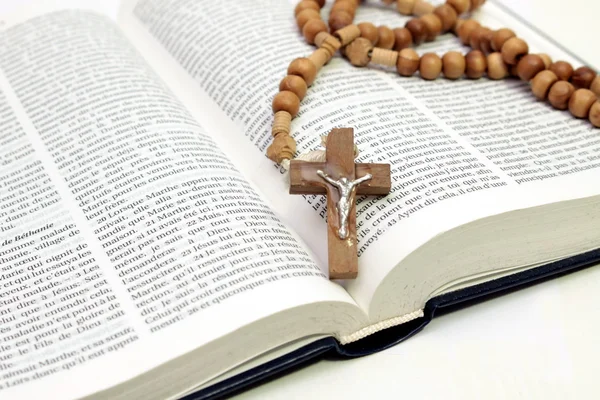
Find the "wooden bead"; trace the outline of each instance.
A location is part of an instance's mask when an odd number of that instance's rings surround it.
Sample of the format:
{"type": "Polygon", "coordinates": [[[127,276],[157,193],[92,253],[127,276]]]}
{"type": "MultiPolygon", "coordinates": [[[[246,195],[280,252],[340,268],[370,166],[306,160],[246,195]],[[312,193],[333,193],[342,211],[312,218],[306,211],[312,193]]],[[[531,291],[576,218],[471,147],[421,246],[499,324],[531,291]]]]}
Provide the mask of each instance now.
{"type": "Polygon", "coordinates": [[[291,114],[292,118],[296,116],[299,111],[300,103],[298,96],[294,93],[290,91],[280,91],[274,98],[272,104],[272,108],[274,113],[281,111],[285,111],[291,114]]]}
{"type": "Polygon", "coordinates": [[[411,32],[406,28],[397,28],[393,30],[395,38],[394,50],[399,51],[412,45],[413,40],[411,32]]]}
{"type": "Polygon", "coordinates": [[[494,31],[491,44],[494,51],[501,51],[502,47],[506,41],[517,36],[511,29],[503,28],[498,30],[494,31]]]}
{"type": "Polygon", "coordinates": [[[520,79],[527,82],[534,78],[537,74],[545,69],[545,65],[541,57],[537,55],[533,54],[529,54],[520,59],[517,65],[517,74],[520,79]]]}
{"type": "Polygon", "coordinates": [[[349,14],[354,18],[356,11],[356,5],[354,2],[350,1],[336,1],[331,8],[330,13],[330,15],[335,13],[339,11],[342,11],[349,14]]]}
{"type": "Polygon", "coordinates": [[[465,58],[461,52],[455,51],[450,51],[444,55],[442,59],[444,76],[449,79],[457,79],[461,77],[465,72],[466,68],[466,62],[465,58]]]}
{"type": "Polygon", "coordinates": [[[600,128],[600,101],[596,101],[592,106],[590,109],[589,114],[589,120],[594,127],[600,128]]]}
{"type": "Polygon", "coordinates": [[[372,51],[371,56],[371,62],[375,64],[382,65],[390,67],[395,67],[397,63],[398,56],[398,52],[388,49],[383,49],[378,47],[374,47],[372,51]]]}
{"type": "Polygon", "coordinates": [[[357,25],[352,24],[345,27],[339,30],[335,31],[334,36],[340,40],[342,46],[346,46],[360,36],[361,32],[357,25]]]}
{"type": "Polygon", "coordinates": [[[471,34],[470,39],[470,47],[474,50],[480,50],[485,53],[489,53],[491,49],[491,43],[490,43],[493,32],[489,28],[480,26],[475,29],[471,34]]]}
{"type": "Polygon", "coordinates": [[[292,118],[291,114],[285,111],[280,111],[274,114],[274,121],[272,127],[272,136],[275,137],[279,135],[290,135],[291,127],[291,122],[292,118]]]}
{"type": "Polygon", "coordinates": [[[566,81],[560,80],[551,86],[548,96],[548,99],[551,105],[555,108],[561,110],[567,109],[570,99],[575,90],[572,84],[566,81]]]}
{"type": "Polygon", "coordinates": [[[597,75],[590,86],[590,90],[592,90],[596,95],[600,97],[600,75],[597,75]]]}
{"type": "Polygon", "coordinates": [[[341,47],[341,42],[336,38],[332,35],[326,32],[320,32],[315,38],[315,45],[328,51],[333,56],[341,47]]]}
{"type": "Polygon", "coordinates": [[[321,32],[328,32],[328,28],[324,21],[320,19],[310,19],[304,26],[302,31],[304,36],[306,40],[309,44],[314,44],[314,41],[317,34],[321,32]]]}
{"type": "Polygon", "coordinates": [[[448,4],[454,8],[458,15],[460,15],[468,11],[469,11],[471,3],[470,0],[447,0],[446,4],[448,4]]]}
{"type": "Polygon", "coordinates": [[[559,80],[569,81],[570,80],[574,70],[570,63],[563,61],[557,61],[550,65],[549,69],[556,74],[559,80]]]}
{"type": "Polygon", "coordinates": [[[295,9],[295,16],[296,16],[301,12],[306,9],[312,9],[318,12],[320,11],[320,8],[318,3],[312,0],[304,0],[297,4],[297,5],[295,9]]]}
{"type": "Polygon", "coordinates": [[[544,63],[545,67],[544,69],[549,69],[549,68],[552,63],[551,57],[547,54],[543,53],[539,53],[538,56],[541,57],[544,63]]]}
{"type": "Polygon", "coordinates": [[[435,6],[434,6],[428,2],[423,0],[417,0],[414,7],[413,11],[413,15],[419,16],[423,16],[428,14],[432,14],[434,12],[435,6]]]}
{"type": "Polygon", "coordinates": [[[317,75],[317,71],[315,66],[312,61],[307,58],[297,58],[291,62],[289,66],[287,71],[288,75],[295,75],[299,76],[304,79],[308,86],[312,85],[317,75]]]}
{"type": "Polygon", "coordinates": [[[321,18],[320,13],[317,11],[313,9],[305,9],[298,14],[296,18],[297,23],[299,30],[300,28],[301,32],[304,26],[308,21],[312,19],[316,19],[320,20],[321,18]]]}
{"type": "Polygon", "coordinates": [[[471,0],[471,2],[470,11],[474,11],[483,5],[484,2],[485,4],[485,0],[471,0]]]}
{"type": "Polygon", "coordinates": [[[360,36],[367,39],[374,45],[376,45],[378,41],[378,31],[376,27],[372,23],[366,22],[364,22],[357,25],[360,30],[361,34],[360,36]]]}
{"type": "Polygon", "coordinates": [[[588,89],[581,88],[576,90],[572,95],[569,101],[569,110],[574,117],[581,118],[588,118],[591,106],[597,101],[597,96],[593,92],[588,89]]]}
{"type": "Polygon", "coordinates": [[[441,58],[437,54],[433,53],[425,53],[421,58],[419,69],[420,74],[423,79],[430,80],[434,80],[441,74],[443,64],[441,58]]]}
{"type": "Polygon", "coordinates": [[[298,97],[300,101],[304,98],[307,92],[307,85],[305,81],[300,76],[294,75],[288,75],[280,82],[279,89],[281,91],[289,91],[294,93],[298,97]]]}
{"type": "Polygon", "coordinates": [[[427,36],[427,30],[425,25],[423,21],[417,18],[413,18],[407,22],[405,26],[410,32],[412,36],[414,44],[417,45],[421,44],[425,40],[427,36]]]}
{"type": "Polygon", "coordinates": [[[328,21],[330,29],[333,32],[340,30],[352,24],[354,17],[353,19],[352,15],[344,11],[337,11],[337,12],[330,14],[329,21],[328,21]]]}
{"type": "Polygon", "coordinates": [[[532,92],[536,98],[540,100],[544,100],[547,98],[550,88],[558,81],[558,77],[552,71],[548,70],[543,70],[536,75],[531,82],[531,86],[532,92]]]}
{"type": "Polygon", "coordinates": [[[528,54],[529,48],[525,41],[516,37],[514,37],[507,40],[503,45],[501,51],[504,60],[506,64],[512,65],[516,65],[520,59],[527,54],[528,54]]]}
{"type": "Polygon", "coordinates": [[[296,142],[292,137],[288,135],[280,134],[275,137],[272,144],[268,147],[267,152],[267,157],[273,161],[277,163],[281,163],[285,159],[289,160],[293,159],[296,151],[296,142]]]}
{"type": "Polygon", "coordinates": [[[487,55],[488,73],[488,78],[494,80],[498,80],[503,79],[510,74],[508,67],[505,63],[500,52],[495,52],[487,55]]]}
{"type": "Polygon", "coordinates": [[[470,43],[470,38],[473,31],[481,25],[476,21],[471,19],[463,22],[458,29],[457,33],[460,39],[462,44],[469,45],[470,43]]]}
{"type": "Polygon", "coordinates": [[[571,82],[575,87],[576,89],[580,88],[589,89],[593,80],[595,79],[596,75],[595,71],[588,67],[583,66],[575,70],[571,78],[571,82]]]}
{"type": "Polygon", "coordinates": [[[487,63],[486,56],[479,50],[471,50],[466,56],[466,76],[471,79],[478,79],[482,77],[485,73],[487,68],[487,63]]]}
{"type": "Polygon", "coordinates": [[[324,7],[324,6],[326,2],[326,0],[312,0],[318,3],[319,7],[322,7],[320,8],[324,7]]]}
{"type": "Polygon", "coordinates": [[[393,31],[389,27],[385,26],[379,26],[378,29],[378,34],[379,40],[376,46],[384,49],[393,49],[395,42],[395,36],[393,31]]]}
{"type": "Polygon", "coordinates": [[[366,66],[371,60],[370,56],[373,46],[372,42],[368,38],[360,37],[356,39],[345,48],[345,55],[349,60],[351,64],[355,66],[362,67],[366,66]]]}
{"type": "Polygon", "coordinates": [[[446,32],[450,30],[456,24],[457,18],[457,14],[454,8],[447,4],[443,4],[435,8],[434,14],[438,16],[442,22],[442,32],[446,32]]]}
{"type": "Polygon", "coordinates": [[[411,48],[405,48],[399,52],[399,55],[397,65],[397,69],[398,73],[402,76],[411,76],[419,69],[420,61],[419,55],[411,48]]]}
{"type": "Polygon", "coordinates": [[[331,53],[325,49],[321,48],[319,48],[313,52],[308,58],[312,61],[316,68],[317,72],[318,73],[323,66],[329,62],[332,57],[331,53]]]}
{"type": "Polygon", "coordinates": [[[406,15],[412,15],[416,0],[397,0],[397,9],[401,14],[406,15]]]}
{"type": "Polygon", "coordinates": [[[433,14],[428,14],[420,17],[421,21],[425,24],[426,30],[426,41],[434,41],[437,36],[441,34],[442,28],[442,21],[437,15],[433,14]]]}

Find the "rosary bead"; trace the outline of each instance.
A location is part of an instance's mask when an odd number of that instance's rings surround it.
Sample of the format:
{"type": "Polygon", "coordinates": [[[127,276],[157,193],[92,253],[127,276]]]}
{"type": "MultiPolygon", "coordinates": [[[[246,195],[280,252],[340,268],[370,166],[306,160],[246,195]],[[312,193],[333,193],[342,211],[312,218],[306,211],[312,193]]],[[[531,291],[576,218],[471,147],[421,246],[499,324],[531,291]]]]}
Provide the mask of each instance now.
{"type": "Polygon", "coordinates": [[[502,47],[506,41],[517,36],[511,29],[506,28],[502,28],[493,32],[492,41],[491,45],[494,51],[501,51],[502,47]]]}
{"type": "Polygon", "coordinates": [[[479,50],[471,50],[466,56],[466,76],[471,79],[478,79],[482,77],[486,71],[487,67],[487,63],[486,56],[479,50]]]}
{"type": "Polygon", "coordinates": [[[352,24],[345,27],[339,30],[335,31],[334,36],[338,38],[343,46],[346,46],[357,38],[361,36],[361,32],[357,25],[352,24]]]}
{"type": "Polygon", "coordinates": [[[397,0],[397,9],[401,14],[406,15],[412,15],[416,1],[417,0],[397,0]]]}
{"type": "Polygon", "coordinates": [[[296,75],[288,75],[280,82],[279,91],[289,91],[294,93],[298,97],[300,101],[304,98],[307,92],[307,85],[305,81],[300,77],[296,75]]]}
{"type": "Polygon", "coordinates": [[[322,6],[323,8],[326,2],[326,0],[311,0],[317,2],[320,8],[321,7],[322,9],[322,6]]]}
{"type": "Polygon", "coordinates": [[[288,135],[280,134],[275,137],[272,144],[268,147],[267,152],[267,157],[273,161],[279,164],[285,159],[292,160],[296,151],[296,142],[292,137],[288,135]]]}
{"type": "Polygon", "coordinates": [[[593,104],[597,101],[597,97],[593,92],[588,89],[581,88],[576,90],[572,95],[569,101],[569,110],[571,114],[578,118],[588,118],[590,110],[593,104]]]}
{"type": "Polygon", "coordinates": [[[315,38],[315,43],[319,48],[323,48],[329,52],[333,56],[341,47],[341,42],[336,38],[330,34],[326,32],[320,32],[315,38]]]}
{"type": "Polygon", "coordinates": [[[296,16],[302,11],[306,9],[312,9],[318,12],[320,11],[320,8],[318,3],[312,0],[304,0],[299,3],[298,4],[295,9],[295,16],[296,16]]]}
{"type": "Polygon", "coordinates": [[[487,55],[488,73],[488,78],[494,80],[498,80],[503,79],[509,75],[509,71],[508,67],[504,62],[501,52],[495,52],[487,55]]]}
{"type": "Polygon", "coordinates": [[[364,38],[368,39],[373,45],[377,45],[379,35],[378,32],[377,28],[371,23],[367,22],[363,22],[363,23],[358,24],[358,28],[359,28],[361,33],[361,37],[364,38]]]}
{"type": "Polygon", "coordinates": [[[349,14],[354,18],[356,11],[356,4],[351,1],[343,0],[339,0],[341,1],[336,1],[333,5],[330,11],[330,14],[333,14],[339,11],[341,11],[345,12],[349,14]]]}
{"type": "Polygon", "coordinates": [[[425,24],[427,34],[426,35],[426,41],[434,41],[437,36],[441,34],[442,28],[442,21],[437,15],[433,14],[427,14],[420,17],[421,21],[425,24]]]}
{"type": "Polygon", "coordinates": [[[445,77],[449,79],[457,79],[461,77],[465,72],[466,66],[466,62],[465,58],[461,52],[455,51],[450,51],[444,55],[442,59],[443,65],[443,72],[445,77]]]}
{"type": "Polygon", "coordinates": [[[563,61],[557,61],[552,63],[549,69],[555,73],[560,80],[569,81],[573,73],[573,68],[570,63],[563,61]]]}
{"type": "Polygon", "coordinates": [[[512,65],[516,65],[520,59],[522,57],[528,54],[529,48],[526,42],[520,38],[514,37],[507,40],[503,45],[501,51],[504,60],[507,64],[512,65]]]}
{"type": "Polygon", "coordinates": [[[435,6],[434,6],[426,1],[422,0],[417,0],[414,7],[413,12],[414,15],[419,16],[423,16],[428,14],[432,14],[434,12],[435,6]]]}
{"type": "Polygon", "coordinates": [[[453,7],[456,11],[458,15],[460,15],[470,10],[471,2],[470,0],[447,0],[446,3],[453,7]]]}
{"type": "Polygon", "coordinates": [[[567,109],[570,99],[575,90],[572,84],[566,81],[560,80],[551,86],[548,96],[548,100],[555,109],[563,110],[567,109]]]}
{"type": "Polygon", "coordinates": [[[594,127],[600,128],[600,101],[596,101],[592,106],[590,109],[589,115],[589,119],[591,123],[594,127]]]}
{"type": "Polygon", "coordinates": [[[301,32],[304,26],[308,21],[312,19],[316,19],[320,20],[321,18],[320,13],[317,11],[313,9],[305,9],[298,14],[296,18],[297,23],[299,30],[300,28],[301,32]]]}
{"type": "Polygon", "coordinates": [[[597,75],[590,86],[590,90],[592,90],[596,95],[600,97],[600,75],[597,75]]]}
{"type": "Polygon", "coordinates": [[[400,75],[405,77],[411,76],[419,69],[420,61],[419,55],[411,48],[405,48],[399,52],[399,55],[397,63],[397,70],[400,75]]]}
{"type": "Polygon", "coordinates": [[[450,30],[456,24],[457,18],[457,14],[454,8],[447,4],[443,4],[435,8],[434,14],[438,16],[442,22],[442,32],[446,32],[450,30]]]}
{"type": "Polygon", "coordinates": [[[473,31],[481,25],[476,21],[471,19],[463,22],[458,29],[457,33],[462,43],[466,45],[470,45],[470,37],[473,31]]]}
{"type": "Polygon", "coordinates": [[[470,11],[474,11],[484,4],[485,2],[485,0],[471,0],[471,2],[470,11]]]}
{"type": "Polygon", "coordinates": [[[552,61],[549,55],[544,53],[539,53],[538,56],[541,57],[544,63],[545,68],[543,69],[549,69],[549,68],[552,63],[552,61]]]}
{"type": "Polygon", "coordinates": [[[595,71],[588,67],[583,66],[575,70],[571,78],[571,81],[575,88],[580,88],[589,89],[593,80],[595,79],[596,75],[595,71]]]}
{"type": "Polygon", "coordinates": [[[292,118],[296,116],[299,111],[300,103],[298,96],[294,93],[290,91],[281,91],[274,97],[272,105],[273,112],[276,113],[280,111],[285,111],[291,114],[292,118]]]}
{"type": "Polygon", "coordinates": [[[288,75],[295,75],[299,76],[304,79],[308,86],[312,85],[316,77],[317,71],[315,66],[311,60],[307,58],[298,58],[293,60],[289,66],[287,71],[288,75]]]}
{"type": "Polygon", "coordinates": [[[344,28],[352,24],[354,18],[348,12],[342,11],[338,11],[330,14],[329,21],[329,26],[331,31],[334,32],[344,28]]]}
{"type": "Polygon", "coordinates": [[[312,61],[316,68],[317,72],[318,73],[323,66],[329,62],[332,57],[331,53],[325,49],[321,48],[319,48],[313,52],[308,58],[312,61]]]}
{"type": "Polygon", "coordinates": [[[536,75],[531,82],[532,92],[537,99],[541,100],[545,100],[551,87],[558,81],[558,77],[552,71],[548,70],[543,70],[536,75]]]}
{"type": "Polygon", "coordinates": [[[435,80],[440,74],[442,70],[442,61],[438,55],[434,53],[425,53],[421,58],[419,69],[420,74],[423,79],[430,80],[435,80]]]}
{"type": "Polygon", "coordinates": [[[328,28],[324,21],[320,19],[310,19],[304,26],[302,31],[304,36],[306,40],[309,44],[314,44],[314,41],[317,34],[321,32],[328,32],[328,28]]]}
{"type": "Polygon", "coordinates": [[[356,39],[345,48],[345,54],[353,66],[363,67],[367,65],[371,60],[370,53],[374,47],[372,43],[368,38],[360,37],[356,39]]]}
{"type": "Polygon", "coordinates": [[[490,28],[480,26],[475,29],[471,34],[470,39],[470,47],[475,50],[480,50],[485,53],[491,52],[491,43],[490,43],[493,33],[490,28]]]}
{"type": "Polygon", "coordinates": [[[389,27],[385,26],[379,26],[378,29],[378,35],[379,39],[377,45],[379,47],[385,49],[393,49],[395,42],[395,36],[393,31],[389,27]]]}
{"type": "Polygon", "coordinates": [[[280,111],[275,113],[272,128],[272,136],[276,137],[279,135],[290,135],[291,127],[291,122],[292,118],[291,114],[286,111],[280,111]]]}
{"type": "Polygon", "coordinates": [[[427,36],[427,29],[425,23],[421,20],[417,18],[413,18],[407,22],[405,26],[410,32],[412,36],[414,44],[417,45],[421,44],[425,40],[427,36]]]}
{"type": "Polygon", "coordinates": [[[395,38],[394,50],[399,51],[405,48],[410,47],[413,41],[412,35],[410,31],[406,28],[397,28],[393,30],[395,38]]]}
{"type": "Polygon", "coordinates": [[[541,57],[537,55],[532,54],[528,54],[521,58],[517,65],[517,74],[520,79],[527,82],[534,78],[537,74],[545,69],[545,65],[541,57]]]}
{"type": "Polygon", "coordinates": [[[372,49],[371,58],[372,63],[386,66],[391,67],[395,67],[397,63],[398,57],[398,52],[392,50],[376,47],[372,49]]]}

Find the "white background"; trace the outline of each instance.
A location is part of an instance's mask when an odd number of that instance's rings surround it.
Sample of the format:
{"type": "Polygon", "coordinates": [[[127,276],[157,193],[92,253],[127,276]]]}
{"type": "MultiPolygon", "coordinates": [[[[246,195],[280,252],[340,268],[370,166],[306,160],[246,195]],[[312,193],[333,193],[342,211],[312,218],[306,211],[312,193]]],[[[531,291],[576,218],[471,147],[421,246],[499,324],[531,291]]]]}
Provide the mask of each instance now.
{"type": "MultiPolygon", "coordinates": [[[[566,276],[438,318],[413,338],[391,349],[368,357],[340,362],[323,361],[242,394],[239,399],[345,398],[350,399],[380,398],[428,399],[598,399],[600,393],[600,268],[595,267],[566,276]]],[[[600,67],[599,26],[600,2],[596,0],[499,0],[594,67],[600,67]]],[[[96,7],[100,5],[112,16],[116,15],[119,0],[97,0],[96,7]]],[[[30,1],[0,0],[0,14],[30,1]]]]}

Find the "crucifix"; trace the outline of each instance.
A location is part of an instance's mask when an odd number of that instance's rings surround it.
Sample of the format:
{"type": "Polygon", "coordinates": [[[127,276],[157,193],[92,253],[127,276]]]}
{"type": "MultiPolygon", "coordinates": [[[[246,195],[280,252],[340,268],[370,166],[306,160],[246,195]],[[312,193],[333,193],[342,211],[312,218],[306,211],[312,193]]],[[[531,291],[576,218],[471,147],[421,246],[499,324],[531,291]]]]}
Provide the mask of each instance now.
{"type": "Polygon", "coordinates": [[[391,189],[390,164],[354,164],[354,134],[352,128],[332,129],[327,138],[326,151],[326,162],[309,162],[292,160],[290,164],[290,194],[325,194],[327,198],[328,244],[328,258],[330,279],[353,279],[357,277],[358,271],[357,241],[356,232],[356,212],[355,195],[387,195],[391,189]]]}

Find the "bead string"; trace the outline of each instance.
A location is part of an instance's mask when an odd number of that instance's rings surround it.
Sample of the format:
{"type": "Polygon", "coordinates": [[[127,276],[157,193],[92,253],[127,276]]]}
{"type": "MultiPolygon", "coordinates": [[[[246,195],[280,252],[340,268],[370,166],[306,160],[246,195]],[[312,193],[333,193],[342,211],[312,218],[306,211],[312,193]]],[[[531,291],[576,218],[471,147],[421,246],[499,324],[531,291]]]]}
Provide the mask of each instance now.
{"type": "MultiPolygon", "coordinates": [[[[459,15],[477,10],[486,0],[447,0],[445,4],[436,7],[423,0],[395,0],[397,10],[402,14],[415,16],[402,27],[394,29],[365,22],[353,25],[356,10],[361,0],[335,0],[330,13],[328,26],[321,18],[320,12],[326,0],[301,0],[295,8],[296,21],[307,42],[316,45],[317,49],[308,58],[297,58],[289,65],[286,76],[280,83],[279,92],[273,99],[274,122],[272,128],[273,143],[267,148],[267,157],[287,168],[296,151],[296,141],[290,136],[291,121],[298,113],[301,102],[320,69],[327,64],[338,50],[355,66],[364,67],[372,63],[395,68],[401,76],[412,76],[418,71],[421,78],[428,80],[437,79],[442,73],[446,79],[456,80],[464,76],[470,79],[478,79],[485,75],[493,81],[515,76],[530,83],[533,95],[540,100],[548,100],[553,107],[560,110],[569,110],[576,118],[587,118],[593,126],[600,128],[600,75],[590,68],[584,66],[574,70],[568,62],[562,61],[553,62],[547,54],[529,54],[529,46],[510,29],[504,28],[493,31],[472,19],[460,19],[459,15]],[[427,53],[420,57],[411,47],[426,42],[434,41],[437,36],[450,30],[457,35],[461,42],[473,49],[465,55],[457,51],[451,51],[440,57],[434,53],[427,53]]],[[[322,153],[310,152],[306,157],[312,159],[321,157],[322,153]]],[[[390,5],[394,0],[381,0],[390,5]]]]}

